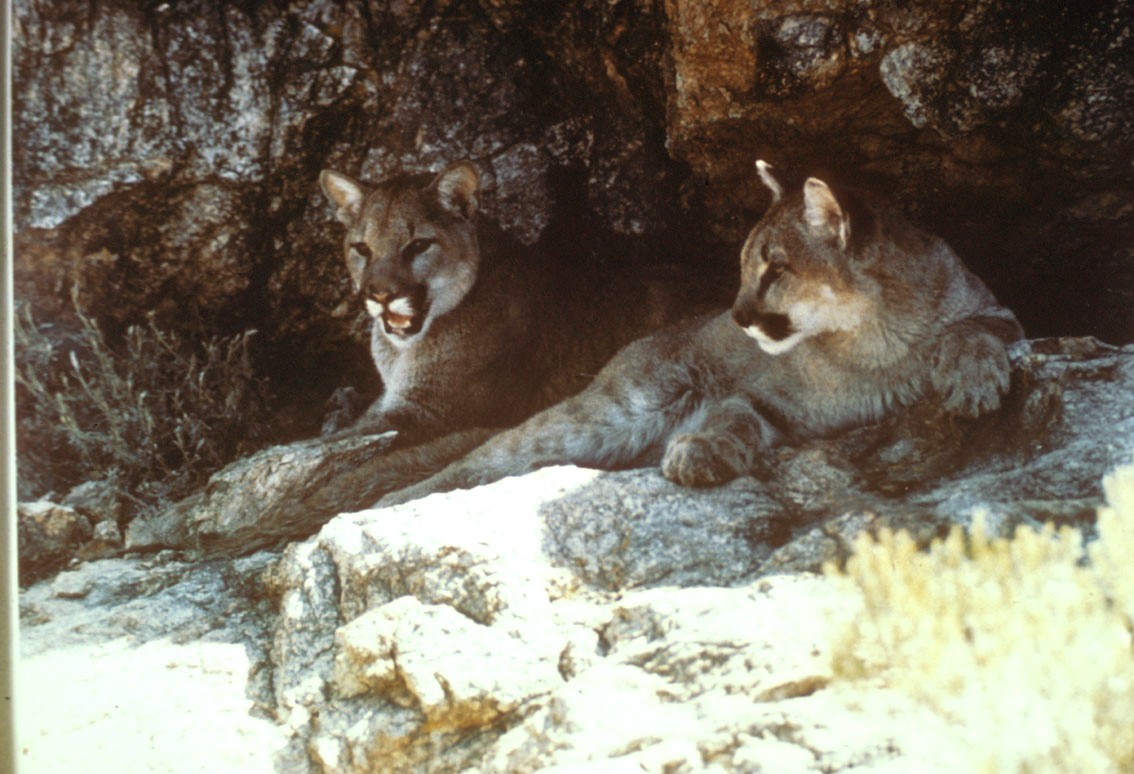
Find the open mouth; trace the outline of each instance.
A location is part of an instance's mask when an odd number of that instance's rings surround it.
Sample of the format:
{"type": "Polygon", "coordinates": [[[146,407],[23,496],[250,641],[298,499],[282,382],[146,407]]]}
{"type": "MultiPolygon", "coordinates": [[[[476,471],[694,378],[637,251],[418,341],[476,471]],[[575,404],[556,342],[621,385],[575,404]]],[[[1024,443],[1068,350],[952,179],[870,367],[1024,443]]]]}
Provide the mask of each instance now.
{"type": "Polygon", "coordinates": [[[391,298],[387,293],[375,293],[365,298],[367,308],[373,318],[381,318],[386,335],[401,338],[413,336],[421,331],[428,314],[429,305],[425,299],[423,291],[416,291],[409,294],[391,298]]]}
{"type": "Polygon", "coordinates": [[[420,313],[408,314],[395,313],[387,310],[381,315],[386,333],[403,336],[409,336],[418,333],[421,329],[425,315],[420,313]]]}

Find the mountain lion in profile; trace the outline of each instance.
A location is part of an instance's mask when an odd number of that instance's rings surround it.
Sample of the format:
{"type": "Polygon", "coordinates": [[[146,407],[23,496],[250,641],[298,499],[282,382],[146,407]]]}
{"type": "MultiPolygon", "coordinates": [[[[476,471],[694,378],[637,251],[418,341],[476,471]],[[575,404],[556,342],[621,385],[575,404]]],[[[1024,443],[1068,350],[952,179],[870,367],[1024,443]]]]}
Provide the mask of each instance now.
{"type": "Polygon", "coordinates": [[[402,176],[371,186],[339,172],[324,169],[318,181],[346,229],[342,250],[355,293],[359,293],[372,320],[370,343],[372,357],[383,383],[383,393],[354,425],[336,435],[398,431],[398,446],[435,438],[459,429],[508,427],[582,388],[621,345],[693,311],[703,290],[677,278],[623,270],[620,275],[589,276],[572,257],[560,267],[546,255],[534,256],[509,248],[502,236],[477,216],[480,176],[474,163],[461,160],[434,176],[402,176]]]}
{"type": "Polygon", "coordinates": [[[433,492],[477,485],[551,464],[571,463],[607,469],[659,463],[665,477],[686,486],[711,486],[760,470],[762,457],[771,446],[822,437],[881,420],[918,401],[935,400],[952,415],[975,416],[997,408],[1010,383],[1006,345],[1023,336],[1017,320],[964,265],[945,243],[908,223],[895,209],[855,195],[836,193],[823,181],[810,177],[801,189],[786,196],[765,162],[756,162],[759,174],[774,200],[741,249],[741,288],[730,311],[677,325],[621,349],[585,390],[506,431],[430,478],[386,497],[379,505],[406,501],[433,492]]]}

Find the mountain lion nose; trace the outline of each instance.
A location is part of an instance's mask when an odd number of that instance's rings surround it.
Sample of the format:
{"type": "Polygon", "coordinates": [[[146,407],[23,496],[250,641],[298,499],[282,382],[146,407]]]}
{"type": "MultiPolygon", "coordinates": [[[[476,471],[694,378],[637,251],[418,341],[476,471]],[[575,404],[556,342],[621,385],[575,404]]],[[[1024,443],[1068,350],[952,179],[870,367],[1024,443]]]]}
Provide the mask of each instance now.
{"type": "Polygon", "coordinates": [[[752,316],[750,311],[745,307],[738,306],[733,307],[731,311],[734,322],[740,327],[744,328],[751,324],[751,320],[752,316]]]}
{"type": "Polygon", "coordinates": [[[760,315],[761,311],[758,304],[753,302],[751,298],[747,296],[743,296],[734,303],[731,312],[732,318],[736,324],[742,328],[746,328],[754,323],[760,315]]]}

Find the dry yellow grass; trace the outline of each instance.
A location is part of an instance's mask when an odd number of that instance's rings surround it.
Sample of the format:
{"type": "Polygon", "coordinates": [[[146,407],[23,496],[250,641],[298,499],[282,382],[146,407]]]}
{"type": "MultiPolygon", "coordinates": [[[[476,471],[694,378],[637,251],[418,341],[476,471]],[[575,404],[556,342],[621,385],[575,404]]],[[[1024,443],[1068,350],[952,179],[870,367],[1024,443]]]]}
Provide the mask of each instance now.
{"type": "Polygon", "coordinates": [[[1107,505],[1099,510],[1098,538],[1085,550],[1080,532],[1070,528],[1018,529],[1013,539],[989,539],[978,515],[967,537],[959,528],[921,553],[907,534],[883,532],[876,540],[862,535],[844,572],[827,570],[860,589],[866,601],[863,611],[833,648],[837,676],[850,680],[872,678],[923,701],[952,724],[972,754],[973,772],[1134,772],[1134,656],[1130,637],[1134,626],[1134,467],[1131,463],[1104,479],[1107,505]]]}

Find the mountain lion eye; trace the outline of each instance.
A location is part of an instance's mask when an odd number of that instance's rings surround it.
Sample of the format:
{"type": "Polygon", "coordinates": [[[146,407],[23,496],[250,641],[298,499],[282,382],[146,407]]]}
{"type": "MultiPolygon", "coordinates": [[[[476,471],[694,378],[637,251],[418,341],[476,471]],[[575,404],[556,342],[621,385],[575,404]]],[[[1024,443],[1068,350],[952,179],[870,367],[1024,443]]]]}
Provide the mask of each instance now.
{"type": "Polygon", "coordinates": [[[364,258],[368,260],[372,257],[372,252],[366,243],[360,242],[355,242],[349,246],[364,258]]]}
{"type": "Polygon", "coordinates": [[[435,242],[435,240],[426,238],[417,238],[409,242],[402,250],[402,255],[407,259],[411,259],[424,252],[430,248],[435,242]]]}

